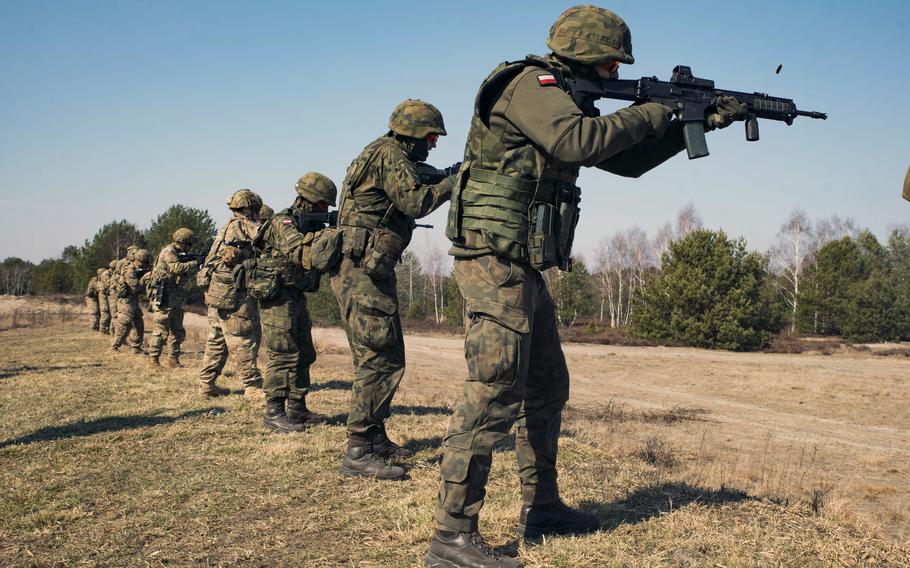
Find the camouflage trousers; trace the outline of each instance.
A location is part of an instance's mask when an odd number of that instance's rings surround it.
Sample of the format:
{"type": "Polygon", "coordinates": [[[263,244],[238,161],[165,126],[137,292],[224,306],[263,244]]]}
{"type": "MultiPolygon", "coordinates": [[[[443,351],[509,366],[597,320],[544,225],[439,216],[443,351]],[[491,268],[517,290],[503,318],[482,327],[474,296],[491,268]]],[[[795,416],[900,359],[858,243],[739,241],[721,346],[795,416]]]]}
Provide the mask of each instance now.
{"type": "Polygon", "coordinates": [[[331,286],[339,304],[342,318],[352,354],[355,374],[347,425],[349,435],[367,435],[382,427],[391,412],[391,402],[405,371],[405,350],[398,308],[397,283],[394,274],[391,278],[374,280],[366,274],[347,257],[343,257],[336,271],[331,275],[331,286]]]}
{"type": "Polygon", "coordinates": [[[462,402],[453,416],[443,444],[442,479],[435,521],[442,530],[476,531],[478,514],[483,505],[494,446],[507,435],[516,421],[516,452],[524,504],[547,504],[558,500],[556,461],[562,410],[569,395],[569,376],[558,336],[554,305],[539,271],[489,255],[472,259],[456,260],[454,270],[456,281],[466,301],[469,318],[466,322],[465,354],[468,367],[462,402]]]}
{"type": "Polygon", "coordinates": [[[86,297],[86,305],[88,309],[91,323],[91,330],[98,330],[100,317],[99,304],[98,298],[86,297]]]}
{"type": "Polygon", "coordinates": [[[209,330],[200,375],[201,382],[205,384],[213,384],[221,373],[230,355],[244,386],[260,386],[262,377],[256,365],[256,358],[258,350],[257,325],[257,312],[255,302],[250,298],[239,309],[232,312],[211,307],[207,311],[209,330]]]}
{"type": "Polygon", "coordinates": [[[310,385],[310,366],[317,360],[312,338],[312,323],[308,312],[305,294],[299,290],[282,287],[275,299],[259,301],[259,318],[261,323],[262,345],[265,349],[266,362],[263,374],[263,388],[266,399],[285,398],[296,400],[304,400],[310,385]]]}
{"type": "Polygon", "coordinates": [[[112,323],[108,299],[108,295],[99,295],[99,330],[103,333],[108,333],[112,323]]]}
{"type": "Polygon", "coordinates": [[[184,312],[182,304],[163,310],[155,308],[152,315],[153,329],[149,342],[149,355],[153,357],[160,357],[166,342],[170,351],[170,356],[175,357],[179,356],[181,352],[181,347],[186,335],[183,324],[184,312]]]}
{"type": "Polygon", "coordinates": [[[134,297],[118,298],[117,303],[117,309],[116,322],[114,328],[112,347],[117,348],[126,343],[133,349],[142,349],[144,330],[144,322],[138,299],[134,297]]]}
{"type": "Polygon", "coordinates": [[[112,336],[116,335],[117,309],[119,299],[114,292],[110,292],[108,296],[108,302],[110,314],[110,324],[109,331],[112,336]]]}

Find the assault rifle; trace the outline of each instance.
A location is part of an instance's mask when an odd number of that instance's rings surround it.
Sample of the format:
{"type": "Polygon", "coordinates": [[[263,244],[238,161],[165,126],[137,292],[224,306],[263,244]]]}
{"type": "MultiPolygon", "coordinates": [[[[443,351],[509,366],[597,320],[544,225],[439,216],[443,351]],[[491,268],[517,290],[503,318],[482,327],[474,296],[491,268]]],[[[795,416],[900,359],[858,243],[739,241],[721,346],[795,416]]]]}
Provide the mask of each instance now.
{"type": "Polygon", "coordinates": [[[567,78],[566,82],[577,105],[590,116],[599,116],[599,112],[594,105],[594,101],[601,98],[619,99],[638,103],[657,102],[672,108],[676,116],[683,124],[684,137],[689,159],[704,157],[709,154],[705,138],[705,113],[714,106],[718,96],[732,96],[747,107],[748,112],[745,124],[746,140],[756,142],[759,138],[758,118],[782,121],[789,126],[798,115],[818,119],[827,119],[827,113],[798,110],[793,100],[760,93],[752,93],[715,89],[714,81],[693,76],[689,66],[675,66],[669,82],[661,81],[654,77],[646,77],[636,80],[567,78]]]}
{"type": "Polygon", "coordinates": [[[415,165],[421,184],[428,185],[434,185],[442,182],[447,177],[456,173],[461,165],[460,161],[447,168],[443,169],[439,169],[425,162],[417,162],[415,165]]]}
{"type": "Polygon", "coordinates": [[[204,253],[178,252],[177,254],[179,262],[186,262],[195,261],[202,264],[208,254],[204,253]]]}
{"type": "Polygon", "coordinates": [[[326,227],[336,227],[338,219],[338,210],[327,212],[317,212],[303,213],[296,216],[299,227],[309,223],[318,223],[322,224],[326,227]]]}

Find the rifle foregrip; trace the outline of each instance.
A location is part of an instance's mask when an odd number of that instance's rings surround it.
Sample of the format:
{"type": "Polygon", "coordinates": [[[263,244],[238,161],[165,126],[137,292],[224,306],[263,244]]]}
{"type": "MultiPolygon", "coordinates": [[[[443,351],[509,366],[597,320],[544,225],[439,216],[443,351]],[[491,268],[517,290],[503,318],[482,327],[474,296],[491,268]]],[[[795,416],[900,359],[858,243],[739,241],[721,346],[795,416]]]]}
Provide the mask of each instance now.
{"type": "Polygon", "coordinates": [[[683,127],[684,138],[689,160],[709,156],[704,129],[705,127],[703,121],[686,121],[683,127]]]}

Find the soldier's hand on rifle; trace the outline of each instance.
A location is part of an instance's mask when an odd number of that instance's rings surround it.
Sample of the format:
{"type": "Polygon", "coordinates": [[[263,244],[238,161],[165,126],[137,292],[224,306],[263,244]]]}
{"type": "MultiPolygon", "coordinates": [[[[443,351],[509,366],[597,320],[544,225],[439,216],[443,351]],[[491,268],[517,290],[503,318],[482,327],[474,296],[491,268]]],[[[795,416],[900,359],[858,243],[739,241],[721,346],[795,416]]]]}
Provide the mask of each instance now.
{"type": "Polygon", "coordinates": [[[736,121],[742,121],[746,119],[748,111],[746,106],[738,101],[735,97],[729,96],[718,96],[716,102],[713,112],[709,110],[705,121],[706,131],[710,131],[716,128],[724,128],[736,121]]]}
{"type": "Polygon", "coordinates": [[[673,115],[673,111],[671,107],[655,102],[648,102],[635,107],[643,113],[649,122],[652,131],[652,135],[660,139],[663,136],[670,121],[673,115]]]}

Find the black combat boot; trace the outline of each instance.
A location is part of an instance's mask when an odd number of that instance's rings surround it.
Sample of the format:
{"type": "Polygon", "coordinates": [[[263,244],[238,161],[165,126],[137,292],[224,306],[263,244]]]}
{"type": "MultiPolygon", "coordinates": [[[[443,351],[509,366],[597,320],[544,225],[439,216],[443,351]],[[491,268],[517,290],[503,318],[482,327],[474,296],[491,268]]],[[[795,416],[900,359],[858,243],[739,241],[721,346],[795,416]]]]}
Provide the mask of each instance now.
{"type": "Polygon", "coordinates": [[[349,437],[347,452],[343,460],[340,470],[343,475],[351,476],[372,477],[384,480],[400,480],[405,478],[405,471],[402,467],[387,464],[374,453],[372,438],[363,438],[353,436],[349,437]]]}
{"type": "Polygon", "coordinates": [[[287,399],[287,411],[286,413],[288,421],[293,424],[307,426],[327,423],[328,419],[326,416],[309,411],[304,400],[299,400],[287,399]]]}
{"type": "Polygon", "coordinates": [[[373,451],[375,455],[384,459],[393,458],[408,458],[413,456],[414,452],[397,444],[389,439],[386,433],[384,423],[373,437],[373,451]]]}
{"type": "Polygon", "coordinates": [[[437,529],[434,533],[425,563],[428,568],[522,568],[523,564],[515,559],[498,553],[486,543],[478,532],[467,532],[449,531],[437,529]]]}
{"type": "Polygon", "coordinates": [[[519,524],[519,536],[525,539],[535,539],[547,535],[560,535],[585,534],[597,531],[600,527],[600,521],[596,515],[570,508],[560,500],[553,503],[542,505],[524,506],[521,510],[519,524]]]}
{"type": "Polygon", "coordinates": [[[290,422],[285,412],[285,398],[273,398],[267,400],[263,423],[268,428],[280,432],[298,432],[304,430],[305,426],[301,424],[295,424],[290,422]]]}

